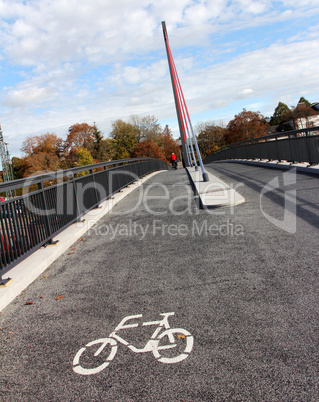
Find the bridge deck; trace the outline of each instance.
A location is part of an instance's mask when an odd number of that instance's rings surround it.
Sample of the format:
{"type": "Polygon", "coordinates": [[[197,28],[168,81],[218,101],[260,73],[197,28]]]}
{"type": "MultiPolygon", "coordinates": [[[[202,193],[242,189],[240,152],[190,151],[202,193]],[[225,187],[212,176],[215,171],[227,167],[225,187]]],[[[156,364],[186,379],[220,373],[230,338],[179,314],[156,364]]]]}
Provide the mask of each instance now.
{"type": "Polygon", "coordinates": [[[158,174],[128,196],[62,256],[0,314],[1,344],[0,400],[20,400],[98,400],[117,401],[140,400],[154,401],[289,400],[319,400],[318,375],[318,198],[319,178],[236,164],[214,165],[214,173],[245,197],[246,203],[231,208],[207,210],[197,209],[185,170],[178,170],[158,174]],[[168,317],[169,327],[179,329],[166,334],[174,335],[175,341],[155,333],[155,344],[148,343],[157,325],[141,325],[160,320],[159,313],[176,313],[168,317]],[[82,375],[73,371],[74,356],[79,355],[74,364],[90,370],[104,364],[111,350],[117,355],[109,357],[110,364],[95,374],[82,375]],[[129,345],[124,345],[111,334],[125,317],[142,314],[123,325],[140,324],[117,332],[129,345]],[[111,335],[113,340],[95,358],[92,351],[102,344],[84,347],[91,342],[111,335]],[[165,342],[177,346],[169,349],[158,349],[165,342]],[[295,188],[296,192],[297,218],[293,215],[295,188]],[[138,353],[145,345],[152,346],[147,353],[138,353]]]}

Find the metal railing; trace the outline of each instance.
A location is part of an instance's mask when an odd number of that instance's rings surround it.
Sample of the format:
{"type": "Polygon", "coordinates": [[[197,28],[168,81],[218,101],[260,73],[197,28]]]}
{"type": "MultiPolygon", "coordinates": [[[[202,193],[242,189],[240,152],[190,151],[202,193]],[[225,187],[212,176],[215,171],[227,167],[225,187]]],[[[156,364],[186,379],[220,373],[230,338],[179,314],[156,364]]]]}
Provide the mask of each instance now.
{"type": "Polygon", "coordinates": [[[306,162],[311,165],[319,163],[319,126],[286,132],[282,132],[267,136],[239,142],[222,148],[214,153],[211,154],[204,159],[204,164],[220,160],[239,159],[250,159],[286,161],[294,163],[297,162],[306,162]]]}
{"type": "Polygon", "coordinates": [[[0,184],[0,193],[18,189],[22,189],[22,195],[0,202],[0,283],[2,275],[22,260],[41,247],[51,243],[57,234],[75,222],[80,220],[83,215],[90,210],[98,207],[100,203],[142,177],[154,171],[169,169],[169,165],[162,161],[150,158],[136,158],[102,163],[39,175],[0,184]]]}

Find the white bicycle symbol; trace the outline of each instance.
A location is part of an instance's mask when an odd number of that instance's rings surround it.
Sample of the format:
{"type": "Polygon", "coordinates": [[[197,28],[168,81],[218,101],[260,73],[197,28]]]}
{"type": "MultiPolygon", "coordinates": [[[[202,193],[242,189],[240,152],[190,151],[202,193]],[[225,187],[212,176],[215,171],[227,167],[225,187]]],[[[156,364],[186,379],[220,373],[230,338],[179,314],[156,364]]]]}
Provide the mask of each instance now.
{"type": "Polygon", "coordinates": [[[83,375],[89,375],[98,373],[107,367],[114,358],[117,351],[117,342],[121,343],[126,346],[132,351],[136,353],[141,353],[152,352],[154,356],[159,362],[171,364],[179,362],[187,358],[193,347],[193,336],[187,330],[180,328],[170,328],[168,321],[168,317],[174,315],[174,312],[159,314],[164,317],[158,321],[144,322],[142,326],[158,325],[150,339],[142,349],[136,348],[118,335],[117,332],[123,329],[134,328],[138,327],[139,323],[124,324],[130,320],[141,318],[143,314],[129,316],[125,317],[110,335],[108,338],[101,338],[88,343],[78,351],[73,360],[73,369],[75,373],[83,375]],[[89,350],[92,346],[101,344],[98,349],[94,352],[93,356],[98,357],[108,344],[111,348],[110,353],[98,367],[87,368],[83,367],[85,359],[83,357],[84,352],[92,354],[96,347],[89,350]],[[183,339],[183,350],[181,354],[179,349],[176,357],[170,357],[161,356],[160,351],[175,348],[177,345],[174,335],[178,339],[183,339]],[[166,336],[169,343],[160,346],[160,344],[166,336]],[[162,332],[163,328],[166,329],[162,332]]]}

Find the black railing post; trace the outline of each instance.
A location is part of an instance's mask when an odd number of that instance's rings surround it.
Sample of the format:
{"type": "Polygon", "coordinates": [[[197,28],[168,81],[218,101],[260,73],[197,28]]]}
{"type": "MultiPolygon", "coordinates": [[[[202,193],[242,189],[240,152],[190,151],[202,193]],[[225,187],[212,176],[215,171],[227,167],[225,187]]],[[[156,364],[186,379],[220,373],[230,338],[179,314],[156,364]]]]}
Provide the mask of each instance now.
{"type": "Polygon", "coordinates": [[[46,200],[45,193],[43,185],[43,181],[42,180],[39,184],[38,182],[38,190],[40,190],[40,195],[44,212],[44,223],[46,234],[47,240],[46,244],[55,244],[59,241],[57,240],[53,242],[52,238],[52,234],[50,220],[49,220],[47,204],[46,200]]]}
{"type": "Polygon", "coordinates": [[[95,198],[96,202],[95,207],[96,209],[100,208],[99,204],[100,202],[98,198],[97,192],[96,183],[94,175],[95,175],[92,168],[91,170],[90,168],[90,174],[92,175],[93,187],[94,185],[95,198]]]}
{"type": "Polygon", "coordinates": [[[306,142],[308,157],[308,161],[311,166],[314,163],[311,160],[311,155],[309,145],[309,133],[310,132],[306,131],[306,142]]]}
{"type": "Polygon", "coordinates": [[[103,169],[104,169],[105,177],[105,190],[107,195],[106,199],[109,199],[111,197],[112,193],[111,188],[110,190],[109,177],[108,170],[107,166],[104,166],[103,169]]]}
{"type": "Polygon", "coordinates": [[[280,162],[281,162],[278,143],[278,138],[279,137],[275,136],[276,147],[277,157],[277,161],[280,162]]]}
{"type": "Polygon", "coordinates": [[[81,213],[80,209],[77,195],[77,191],[75,183],[75,175],[74,173],[70,173],[72,174],[70,175],[73,187],[73,191],[75,199],[76,210],[76,217],[75,222],[77,223],[84,222],[84,220],[80,219],[81,213]]]}
{"type": "Polygon", "coordinates": [[[294,160],[293,155],[291,144],[291,135],[289,132],[288,137],[289,147],[290,153],[290,157],[291,163],[294,163],[295,161],[294,162],[293,158],[294,160]]]}
{"type": "Polygon", "coordinates": [[[12,242],[11,245],[14,253],[14,257],[16,258],[21,255],[20,244],[20,232],[18,229],[16,218],[15,204],[10,204],[9,207],[10,219],[10,225],[12,242]]]}

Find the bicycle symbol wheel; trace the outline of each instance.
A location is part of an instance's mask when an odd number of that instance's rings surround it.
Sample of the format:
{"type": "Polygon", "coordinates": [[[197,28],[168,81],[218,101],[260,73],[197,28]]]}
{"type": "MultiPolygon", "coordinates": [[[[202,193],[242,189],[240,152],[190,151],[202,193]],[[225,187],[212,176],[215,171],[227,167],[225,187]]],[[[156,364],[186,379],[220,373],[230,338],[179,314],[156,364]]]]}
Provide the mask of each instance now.
{"type": "Polygon", "coordinates": [[[117,351],[117,343],[115,339],[109,338],[101,338],[88,343],[78,351],[74,358],[73,363],[73,369],[75,373],[83,375],[89,375],[98,373],[107,367],[113,359],[117,351]],[[91,361],[94,360],[94,357],[98,357],[107,345],[111,345],[111,349],[109,355],[105,358],[103,363],[96,367],[88,368],[83,367],[81,364],[86,364],[80,361],[85,360],[84,357],[89,358],[91,361]],[[101,346],[95,351],[92,358],[92,352],[97,348],[88,349],[95,345],[100,344],[101,342],[101,346]]]}
{"type": "Polygon", "coordinates": [[[177,363],[187,358],[193,347],[193,337],[187,330],[180,328],[175,328],[173,329],[168,329],[161,333],[158,337],[154,342],[154,349],[152,352],[155,358],[160,362],[169,364],[173,363],[177,363]],[[171,356],[171,351],[169,356],[162,356],[160,351],[176,348],[177,342],[182,344],[181,348],[177,348],[177,353],[181,353],[176,356],[171,356]],[[169,343],[165,345],[160,345],[161,341],[167,336],[169,343]]]}

